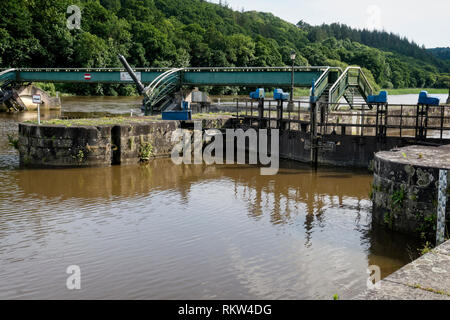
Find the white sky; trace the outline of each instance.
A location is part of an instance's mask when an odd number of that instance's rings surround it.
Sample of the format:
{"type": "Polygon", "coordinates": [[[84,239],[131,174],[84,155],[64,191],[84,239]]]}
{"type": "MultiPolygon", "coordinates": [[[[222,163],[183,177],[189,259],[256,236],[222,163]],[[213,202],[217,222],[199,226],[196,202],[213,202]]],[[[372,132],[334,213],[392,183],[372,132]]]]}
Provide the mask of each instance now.
{"type": "MultiPolygon", "coordinates": [[[[318,25],[326,23],[340,22],[356,28],[372,28],[381,29],[398,34],[427,47],[450,47],[450,0],[430,0],[426,1],[420,0],[222,0],[222,4],[226,2],[234,9],[248,11],[252,10],[270,12],[279,17],[292,23],[302,20],[312,25],[318,25]]],[[[208,0],[217,4],[220,0],[208,0]]]]}

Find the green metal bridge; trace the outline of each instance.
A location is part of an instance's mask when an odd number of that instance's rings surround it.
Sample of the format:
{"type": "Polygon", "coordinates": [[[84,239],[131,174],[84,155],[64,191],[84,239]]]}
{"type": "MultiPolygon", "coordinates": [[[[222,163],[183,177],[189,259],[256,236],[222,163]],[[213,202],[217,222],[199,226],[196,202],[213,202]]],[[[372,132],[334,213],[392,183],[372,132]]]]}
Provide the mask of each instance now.
{"type": "MultiPolygon", "coordinates": [[[[160,110],[162,101],[184,86],[234,86],[257,87],[272,87],[289,88],[291,84],[292,67],[244,67],[240,68],[232,67],[209,67],[207,68],[181,68],[177,69],[165,68],[133,68],[138,79],[144,84],[149,84],[145,89],[145,97],[152,107],[160,104],[160,110]]],[[[366,100],[367,96],[373,94],[372,88],[359,67],[350,67],[345,70],[340,68],[323,66],[313,67],[298,66],[293,68],[293,86],[298,87],[311,87],[311,100],[317,101],[321,100],[330,103],[338,103],[343,96],[351,106],[358,97],[366,100]]],[[[24,83],[38,82],[67,83],[134,83],[126,69],[116,68],[19,68],[0,71],[0,103],[5,102],[12,97],[9,91],[13,86],[24,83]]]]}

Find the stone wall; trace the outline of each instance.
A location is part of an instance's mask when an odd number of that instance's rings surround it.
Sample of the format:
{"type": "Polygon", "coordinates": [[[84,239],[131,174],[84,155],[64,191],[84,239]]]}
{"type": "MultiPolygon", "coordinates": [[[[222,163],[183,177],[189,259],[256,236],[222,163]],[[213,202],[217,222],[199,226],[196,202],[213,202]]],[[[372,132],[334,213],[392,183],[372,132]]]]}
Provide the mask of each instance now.
{"type": "MultiPolygon", "coordinates": [[[[19,152],[21,165],[27,167],[80,167],[107,166],[113,164],[126,164],[139,162],[145,155],[151,158],[169,156],[174,144],[171,140],[172,132],[179,128],[193,129],[193,122],[167,121],[146,121],[146,122],[119,124],[115,125],[85,126],[42,125],[23,123],[19,124],[19,152]]],[[[214,128],[224,128],[232,126],[228,116],[217,119],[201,119],[203,129],[214,128]]]]}
{"type": "MultiPolygon", "coordinates": [[[[373,165],[374,177],[372,186],[373,218],[374,223],[386,225],[390,229],[423,237],[427,237],[431,240],[435,237],[439,168],[450,169],[450,146],[435,147],[413,146],[388,151],[378,152],[375,156],[373,165]]],[[[450,204],[447,204],[447,219],[450,219],[450,204]]]]}
{"type": "Polygon", "coordinates": [[[33,124],[20,123],[19,126],[19,147],[20,161],[21,165],[31,167],[56,167],[79,166],[98,166],[109,165],[111,162],[111,126],[103,126],[95,127],[91,126],[81,127],[49,126],[40,126],[33,124]]]}

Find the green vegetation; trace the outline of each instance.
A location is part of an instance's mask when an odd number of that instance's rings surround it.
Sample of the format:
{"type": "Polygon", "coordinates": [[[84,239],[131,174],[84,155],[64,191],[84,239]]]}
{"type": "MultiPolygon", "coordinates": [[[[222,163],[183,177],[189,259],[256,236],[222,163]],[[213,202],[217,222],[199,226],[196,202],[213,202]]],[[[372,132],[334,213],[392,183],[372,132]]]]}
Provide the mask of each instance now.
{"type": "MultiPolygon", "coordinates": [[[[377,31],[357,30],[341,24],[335,24],[312,27],[301,21],[296,25],[287,22],[269,13],[232,11],[227,5],[215,4],[200,0],[23,0],[3,0],[0,9],[0,67],[121,67],[116,54],[124,54],[132,66],[148,67],[211,66],[276,66],[291,65],[289,54],[293,48],[297,53],[295,65],[329,65],[344,68],[349,65],[358,65],[362,67],[375,88],[447,88],[450,84],[450,62],[446,54],[429,51],[399,36],[377,31]],[[69,30],[66,26],[68,5],[77,5],[82,9],[81,29],[69,30]]],[[[51,92],[57,91],[80,95],[129,95],[136,94],[135,86],[114,84],[57,84],[44,86],[51,92]]],[[[244,94],[254,88],[209,88],[205,89],[213,94],[244,94]]],[[[308,95],[306,90],[299,95],[308,95]]]]}
{"type": "MultiPolygon", "coordinates": [[[[41,125],[53,125],[70,127],[71,126],[91,126],[114,125],[122,124],[141,123],[153,121],[162,121],[161,115],[157,115],[155,116],[128,117],[124,116],[105,117],[91,118],[69,119],[57,119],[41,120],[41,125]]],[[[203,119],[216,119],[221,116],[230,116],[234,114],[230,112],[221,112],[215,113],[209,112],[211,113],[196,113],[192,115],[192,120],[203,119]]],[[[37,120],[27,120],[26,123],[37,124],[37,120]]]]}
{"type": "Polygon", "coordinates": [[[196,113],[192,115],[192,119],[194,120],[199,119],[209,119],[207,118],[215,119],[219,116],[231,116],[237,114],[235,113],[229,112],[225,112],[215,113],[209,112],[211,113],[196,113]]]}
{"type": "Polygon", "coordinates": [[[417,227],[416,231],[421,238],[422,240],[431,239],[436,233],[437,216],[436,213],[429,213],[427,214],[423,212],[416,212],[415,216],[416,216],[417,221],[419,222],[419,226],[417,227]]]}
{"type": "Polygon", "coordinates": [[[446,94],[450,91],[446,88],[399,88],[397,89],[389,89],[388,91],[389,95],[393,95],[412,94],[418,94],[423,90],[427,91],[430,94],[446,94]]]}
{"type": "Polygon", "coordinates": [[[141,162],[146,162],[150,160],[150,158],[153,154],[153,145],[149,142],[145,143],[141,143],[139,150],[139,158],[141,162]]]}
{"type": "Polygon", "coordinates": [[[7,133],[8,144],[15,149],[18,150],[18,144],[19,140],[17,136],[18,135],[8,134],[7,133]]]}
{"type": "Polygon", "coordinates": [[[75,160],[76,158],[79,163],[83,162],[83,161],[85,157],[86,156],[84,151],[80,149],[81,150],[78,150],[74,156],[72,156],[75,160]]]}
{"type": "Polygon", "coordinates": [[[338,294],[334,294],[333,296],[333,300],[339,300],[339,298],[338,294]]]}
{"type": "Polygon", "coordinates": [[[407,285],[413,288],[424,290],[430,292],[442,295],[450,296],[450,292],[442,291],[444,290],[439,290],[429,287],[424,287],[419,284],[417,284],[411,285],[409,284],[407,285]]]}
{"type": "Polygon", "coordinates": [[[394,190],[390,198],[390,211],[385,212],[384,217],[384,223],[388,225],[391,230],[392,230],[395,217],[395,214],[400,214],[402,210],[403,206],[403,202],[405,199],[405,191],[403,187],[399,187],[401,188],[397,190],[394,190]]]}
{"type": "Polygon", "coordinates": [[[440,59],[449,60],[450,60],[450,47],[443,47],[439,48],[435,48],[427,49],[432,55],[440,59]]]}
{"type": "MultiPolygon", "coordinates": [[[[140,123],[144,122],[149,121],[161,120],[161,117],[153,116],[142,117],[134,118],[120,116],[118,117],[107,117],[93,118],[71,119],[53,119],[41,121],[41,125],[51,125],[68,126],[66,127],[75,126],[92,126],[111,125],[131,123],[140,123]]],[[[28,120],[27,123],[32,123],[37,124],[37,121],[33,120],[28,120]]]]}
{"type": "Polygon", "coordinates": [[[421,255],[423,255],[427,253],[432,252],[433,247],[431,243],[428,241],[426,241],[421,249],[419,249],[420,256],[421,255]]]}

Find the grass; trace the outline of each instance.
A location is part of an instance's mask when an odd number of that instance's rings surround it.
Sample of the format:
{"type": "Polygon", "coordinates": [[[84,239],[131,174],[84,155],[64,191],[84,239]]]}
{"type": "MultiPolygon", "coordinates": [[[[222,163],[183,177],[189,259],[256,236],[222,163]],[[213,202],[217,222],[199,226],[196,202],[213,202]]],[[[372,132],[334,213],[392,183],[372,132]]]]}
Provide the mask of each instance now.
{"type": "MultiPolygon", "coordinates": [[[[110,125],[130,123],[142,123],[142,122],[158,120],[155,116],[145,117],[132,117],[134,118],[120,116],[122,117],[107,117],[93,118],[71,119],[53,119],[41,121],[41,125],[51,125],[68,126],[66,127],[75,126],[89,126],[110,125]]],[[[37,124],[37,121],[31,120],[25,122],[30,123],[37,124]]]]}
{"type": "MultiPolygon", "coordinates": [[[[297,99],[301,97],[308,96],[310,95],[310,89],[308,88],[294,88],[294,99],[297,99]]],[[[271,92],[265,92],[265,97],[268,98],[273,98],[273,91],[269,91],[271,92]]],[[[284,89],[283,92],[290,94],[290,89],[284,89]]]]}
{"type": "Polygon", "coordinates": [[[449,90],[448,88],[400,88],[396,89],[380,89],[388,91],[389,96],[390,95],[394,95],[413,94],[418,94],[422,91],[426,91],[430,94],[446,94],[450,91],[449,90]]]}
{"type": "Polygon", "coordinates": [[[192,119],[201,119],[216,118],[219,116],[231,116],[236,114],[237,113],[229,112],[225,112],[215,113],[211,112],[209,113],[198,113],[192,114],[192,119]]]}
{"type": "Polygon", "coordinates": [[[19,141],[17,136],[11,134],[7,134],[8,142],[9,145],[15,149],[18,150],[18,141],[19,141]]]}
{"type": "MultiPolygon", "coordinates": [[[[70,119],[53,119],[45,120],[41,121],[41,125],[53,125],[70,127],[73,126],[91,126],[112,125],[132,123],[142,123],[152,121],[161,121],[161,114],[156,116],[151,116],[129,117],[125,116],[107,117],[90,118],[70,119]]],[[[202,113],[192,114],[192,120],[203,119],[216,118],[220,116],[228,116],[234,114],[230,112],[221,112],[219,113],[202,113]]],[[[29,120],[24,122],[27,123],[37,124],[37,120],[29,120]]]]}

